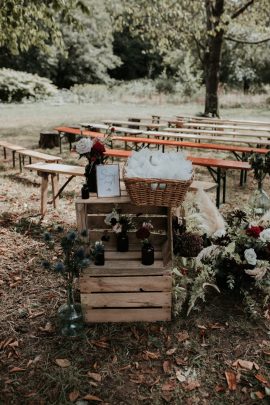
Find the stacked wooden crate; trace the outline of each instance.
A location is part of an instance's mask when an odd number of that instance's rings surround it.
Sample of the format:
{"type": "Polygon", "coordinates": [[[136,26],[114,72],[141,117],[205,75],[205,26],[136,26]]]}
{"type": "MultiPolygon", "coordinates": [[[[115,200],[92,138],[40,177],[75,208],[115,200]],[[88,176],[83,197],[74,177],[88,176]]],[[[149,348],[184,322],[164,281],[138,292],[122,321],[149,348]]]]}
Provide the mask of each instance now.
{"type": "Polygon", "coordinates": [[[100,240],[105,232],[109,237],[109,241],[103,242],[105,246],[105,266],[97,266],[92,263],[83,273],[80,279],[81,302],[86,322],[118,322],[151,321],[167,321],[171,319],[171,299],[172,279],[170,269],[172,253],[171,209],[164,207],[149,207],[132,205],[128,196],[109,198],[100,198],[92,197],[87,200],[78,199],[76,203],[77,223],[79,231],[88,230],[90,243],[100,240]],[[134,217],[134,222],[146,221],[151,220],[154,227],[150,240],[155,249],[155,263],[150,266],[141,265],[141,242],[136,238],[135,230],[128,232],[130,246],[128,252],[116,252],[116,236],[112,231],[110,227],[105,224],[104,220],[107,214],[114,208],[121,210],[121,215],[130,214],[134,217]]]}

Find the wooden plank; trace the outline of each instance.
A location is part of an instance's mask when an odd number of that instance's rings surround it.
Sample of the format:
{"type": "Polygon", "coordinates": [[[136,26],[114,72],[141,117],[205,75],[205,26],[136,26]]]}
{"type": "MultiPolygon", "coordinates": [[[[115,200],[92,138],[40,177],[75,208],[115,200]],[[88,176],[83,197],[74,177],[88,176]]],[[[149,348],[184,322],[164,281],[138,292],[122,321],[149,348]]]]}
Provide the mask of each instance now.
{"type": "MultiPolygon", "coordinates": [[[[89,240],[93,243],[96,241],[100,241],[103,237],[106,231],[106,235],[109,236],[109,241],[104,242],[105,247],[108,246],[116,246],[116,235],[111,229],[107,230],[106,229],[102,230],[98,229],[96,230],[92,229],[89,229],[89,240]]],[[[167,237],[165,234],[161,234],[153,233],[152,231],[151,235],[150,240],[154,247],[158,247],[166,241],[167,237]]],[[[130,231],[129,233],[128,231],[129,242],[132,244],[137,244],[137,247],[140,248],[140,240],[136,237],[135,232],[130,231]]]]}
{"type": "Polygon", "coordinates": [[[166,275],[170,275],[170,271],[163,266],[155,267],[154,265],[150,266],[143,266],[142,264],[140,268],[136,267],[130,267],[126,264],[120,268],[121,263],[118,261],[119,266],[112,267],[108,268],[104,266],[93,266],[84,269],[79,281],[83,283],[84,277],[92,277],[96,276],[101,277],[101,276],[108,277],[121,277],[125,276],[132,277],[139,276],[137,275],[145,276],[152,275],[150,276],[166,275]]]}
{"type": "MultiPolygon", "coordinates": [[[[138,246],[137,245],[137,250],[130,250],[130,248],[128,252],[118,252],[114,250],[111,250],[111,251],[107,249],[105,253],[106,259],[107,260],[118,260],[116,261],[123,260],[129,261],[132,260],[141,260],[141,250],[138,250],[138,246]]],[[[161,250],[155,250],[155,259],[157,260],[161,260],[163,256],[161,250]]]]}
{"type": "Polygon", "coordinates": [[[151,276],[136,276],[131,278],[129,277],[122,277],[121,280],[117,277],[87,277],[86,275],[80,283],[80,289],[81,293],[106,292],[142,292],[165,291],[171,291],[172,277],[168,275],[166,276],[161,275],[155,276],[149,275],[151,276]]]}
{"type": "Polygon", "coordinates": [[[88,229],[87,222],[86,205],[81,203],[76,202],[75,206],[76,210],[76,219],[78,231],[80,233],[87,230],[88,229]]]}
{"type": "MultiPolygon", "coordinates": [[[[132,217],[132,221],[135,226],[139,226],[140,222],[151,221],[155,231],[162,230],[166,230],[167,228],[167,217],[165,216],[142,216],[138,217],[134,214],[132,217]]],[[[97,229],[101,228],[102,229],[109,229],[113,228],[109,225],[106,225],[104,221],[106,217],[106,215],[100,214],[88,214],[87,217],[88,228],[90,229],[94,228],[97,229]]]]}
{"type": "Polygon", "coordinates": [[[146,322],[167,321],[171,321],[171,307],[159,308],[145,308],[137,309],[130,308],[123,311],[123,309],[92,309],[85,306],[83,310],[85,322],[90,323],[116,322],[146,322]]]}
{"type": "MultiPolygon", "coordinates": [[[[140,260],[132,260],[134,261],[129,261],[128,264],[126,263],[115,261],[105,261],[105,267],[108,271],[112,270],[121,270],[124,272],[126,271],[127,265],[129,270],[132,269],[137,269],[138,271],[143,269],[146,267],[150,267],[153,269],[164,269],[163,262],[160,260],[155,260],[154,264],[150,266],[146,266],[142,264],[141,264],[140,260]]],[[[97,266],[92,263],[89,266],[90,269],[95,268],[99,268],[102,266],[97,266]]]]}
{"type": "Polygon", "coordinates": [[[55,156],[39,152],[39,151],[27,149],[20,149],[22,150],[18,150],[18,153],[22,155],[27,156],[38,159],[43,160],[49,162],[54,162],[61,161],[62,159],[61,157],[57,156],[55,156]]]}
{"type": "Polygon", "coordinates": [[[62,174],[78,176],[84,176],[85,168],[80,166],[62,164],[52,163],[46,163],[38,162],[40,163],[29,164],[24,167],[30,170],[36,170],[40,172],[51,173],[62,174]]]}
{"type": "Polygon", "coordinates": [[[169,307],[171,304],[171,292],[144,292],[124,293],[120,292],[118,293],[103,293],[85,294],[81,294],[81,304],[89,307],[96,308],[127,308],[134,307],[132,308],[145,307],[169,307]]]}

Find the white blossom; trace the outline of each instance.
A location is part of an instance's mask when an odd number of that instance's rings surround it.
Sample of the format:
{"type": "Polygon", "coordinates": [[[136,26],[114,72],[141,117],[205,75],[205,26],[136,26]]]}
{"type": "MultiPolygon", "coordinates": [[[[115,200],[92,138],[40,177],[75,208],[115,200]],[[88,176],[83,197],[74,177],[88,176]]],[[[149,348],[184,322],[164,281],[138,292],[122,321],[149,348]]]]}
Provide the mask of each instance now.
{"type": "Polygon", "coordinates": [[[259,238],[261,240],[264,242],[270,242],[270,228],[268,228],[264,230],[260,233],[259,238]]]}
{"type": "Polygon", "coordinates": [[[248,249],[247,248],[244,252],[244,256],[246,261],[247,261],[248,264],[252,265],[256,265],[257,260],[257,256],[255,250],[252,248],[248,249]]]}
{"type": "Polygon", "coordinates": [[[118,222],[119,220],[119,214],[115,211],[117,210],[114,210],[106,216],[104,221],[106,225],[111,225],[111,220],[114,219],[118,222]]]}
{"type": "Polygon", "coordinates": [[[89,138],[81,138],[76,144],[76,151],[81,155],[87,153],[89,153],[91,150],[93,143],[89,138]]]}

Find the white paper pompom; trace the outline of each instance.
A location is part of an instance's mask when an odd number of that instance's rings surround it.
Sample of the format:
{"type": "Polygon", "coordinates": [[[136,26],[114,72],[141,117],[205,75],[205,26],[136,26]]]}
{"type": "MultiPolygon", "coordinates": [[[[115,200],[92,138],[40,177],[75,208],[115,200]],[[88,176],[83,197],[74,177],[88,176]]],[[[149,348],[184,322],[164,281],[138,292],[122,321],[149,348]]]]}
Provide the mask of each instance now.
{"type": "Polygon", "coordinates": [[[87,153],[89,153],[91,150],[93,143],[89,138],[81,138],[76,144],[76,151],[81,155],[87,153]]]}

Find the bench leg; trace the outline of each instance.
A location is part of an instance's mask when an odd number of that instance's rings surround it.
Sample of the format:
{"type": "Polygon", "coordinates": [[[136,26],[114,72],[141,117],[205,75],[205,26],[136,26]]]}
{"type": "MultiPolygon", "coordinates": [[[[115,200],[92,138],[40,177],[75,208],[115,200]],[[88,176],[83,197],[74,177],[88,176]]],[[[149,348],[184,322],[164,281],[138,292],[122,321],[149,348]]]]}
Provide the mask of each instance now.
{"type": "Polygon", "coordinates": [[[43,217],[45,214],[47,209],[48,193],[48,180],[49,174],[47,173],[42,173],[41,175],[42,179],[41,186],[41,216],[43,217]]]}
{"type": "Polygon", "coordinates": [[[20,172],[22,172],[22,157],[20,153],[19,155],[19,162],[20,172]]]}
{"type": "Polygon", "coordinates": [[[12,158],[13,164],[13,168],[15,168],[15,151],[12,151],[12,158]]]}
{"type": "Polygon", "coordinates": [[[217,176],[216,180],[217,184],[216,197],[216,205],[218,209],[220,205],[220,197],[221,181],[221,169],[219,168],[217,168],[217,176]]]}
{"type": "Polygon", "coordinates": [[[3,146],[4,160],[6,160],[7,156],[6,152],[6,148],[4,147],[3,146]]]}
{"type": "Polygon", "coordinates": [[[59,186],[58,179],[58,175],[55,174],[51,174],[52,191],[53,199],[53,204],[54,208],[57,208],[59,204],[59,197],[56,197],[56,196],[58,192],[59,186]]]}

